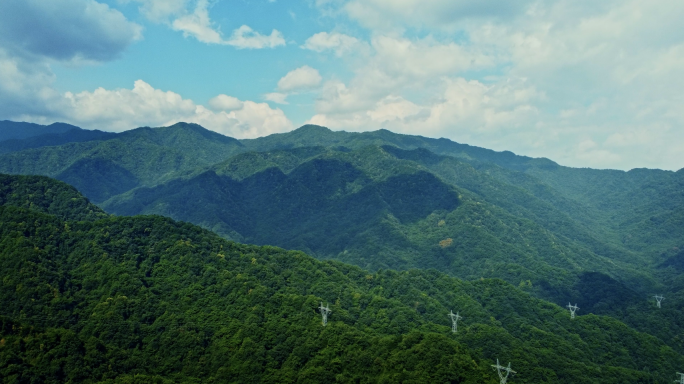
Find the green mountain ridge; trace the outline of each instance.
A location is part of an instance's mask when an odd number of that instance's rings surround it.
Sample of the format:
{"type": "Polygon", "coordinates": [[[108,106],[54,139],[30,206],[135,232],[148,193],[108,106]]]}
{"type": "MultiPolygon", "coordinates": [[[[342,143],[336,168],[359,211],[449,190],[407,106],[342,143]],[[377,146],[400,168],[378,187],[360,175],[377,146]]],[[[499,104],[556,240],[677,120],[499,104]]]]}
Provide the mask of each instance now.
{"type": "MultiPolygon", "coordinates": [[[[427,172],[426,168],[412,161],[395,157],[387,148],[367,147],[352,152],[318,149],[296,149],[298,156],[283,150],[273,153],[243,154],[216,166],[215,170],[187,179],[173,181],[156,187],[139,189],[103,204],[107,211],[122,215],[159,214],[199,224],[237,240],[303,250],[322,258],[335,258],[370,269],[441,268],[465,278],[491,277],[489,267],[473,265],[484,261],[534,257],[534,264],[517,259],[515,264],[524,266],[530,271],[537,262],[559,269],[552,274],[558,280],[570,270],[581,271],[580,264],[589,268],[599,256],[557,238],[546,230],[486,203],[466,190],[454,189],[454,194],[469,196],[468,204],[455,211],[456,203],[449,206],[431,205],[420,211],[421,203],[442,200],[432,195],[433,191],[446,190],[450,186],[427,172]],[[410,223],[405,220],[406,213],[377,211],[389,202],[381,195],[373,201],[357,200],[366,198],[369,187],[397,177],[403,180],[390,188],[401,190],[402,196],[394,200],[406,200],[405,208],[417,208],[410,223]],[[224,170],[233,168],[245,171],[241,165],[249,163],[254,171],[250,178],[241,173],[241,182],[233,183],[233,174],[224,170]],[[448,238],[456,240],[453,247],[440,248],[439,242],[448,238]],[[519,249],[498,246],[480,247],[491,240],[519,249]],[[540,246],[545,241],[544,248],[531,253],[524,249],[533,244],[540,246]],[[549,240],[531,239],[529,234],[546,236],[549,240]],[[424,175],[412,182],[410,175],[424,175]],[[574,254],[570,262],[563,254],[574,254]],[[548,254],[548,260],[540,259],[541,254],[548,254]],[[281,165],[290,172],[285,177],[281,165]],[[363,216],[369,212],[378,212],[370,216],[363,216]]],[[[553,280],[549,277],[522,272],[510,274],[507,280],[514,282],[531,279],[535,283],[553,280]]],[[[603,271],[615,265],[615,260],[604,264],[603,271]]]]}
{"type": "Polygon", "coordinates": [[[155,213],[198,224],[233,240],[301,249],[321,259],[336,259],[373,270],[384,269],[436,268],[459,278],[497,277],[560,305],[575,301],[587,312],[612,316],[639,330],[651,333],[681,352],[679,337],[684,327],[676,310],[668,315],[668,322],[659,325],[647,312],[653,309],[653,294],[664,294],[673,308],[683,304],[684,278],[679,267],[684,241],[684,172],[637,169],[627,172],[563,167],[547,159],[537,159],[455,143],[449,140],[396,134],[385,130],[361,133],[335,132],[319,126],[306,126],[288,133],[247,140],[234,140],[192,124],[180,123],[170,127],[137,129],[118,134],[115,139],[66,144],[0,155],[0,172],[49,175],[70,183],[110,213],[128,214],[155,213]],[[455,191],[457,206],[423,203],[432,191],[455,191]],[[393,201],[386,184],[398,181],[399,191],[393,201]],[[415,203],[417,207],[411,220],[402,214],[415,203]]]}
{"type": "Polygon", "coordinates": [[[81,130],[83,129],[66,123],[54,123],[47,126],[33,123],[21,122],[15,122],[6,120],[2,120],[0,123],[0,142],[7,140],[16,139],[20,140],[34,137],[46,134],[55,134],[64,133],[73,130],[81,130]]]}
{"type": "Polygon", "coordinates": [[[94,201],[100,202],[139,186],[151,185],[196,168],[209,165],[227,158],[241,146],[238,141],[206,130],[192,124],[178,124],[171,127],[158,129],[142,128],[118,134],[114,139],[92,141],[32,149],[11,153],[0,156],[0,172],[24,174],[39,174],[57,178],[73,185],[94,201]]]}
{"type": "Polygon", "coordinates": [[[48,146],[56,146],[76,142],[84,142],[98,140],[104,140],[114,138],[117,134],[109,132],[105,132],[96,130],[85,130],[74,127],[75,128],[65,132],[53,133],[47,133],[22,139],[11,139],[0,141],[0,154],[7,153],[16,152],[27,149],[47,147],[48,146]]]}
{"type": "MultiPolygon", "coordinates": [[[[386,271],[371,272],[335,261],[320,261],[294,250],[236,244],[198,227],[158,216],[106,217],[72,222],[44,211],[47,206],[65,206],[74,191],[26,207],[18,194],[40,196],[47,190],[64,190],[65,184],[42,177],[6,176],[17,196],[0,207],[0,372],[3,382],[163,383],[224,382],[303,383],[336,382],[487,383],[499,380],[490,366],[497,360],[510,363],[518,373],[511,383],[650,383],[670,381],[684,362],[684,357],[653,336],[638,332],[609,316],[581,315],[571,321],[568,311],[497,279],[460,280],[434,270],[386,271]],[[448,314],[451,309],[463,315],[456,334],[452,333],[448,314]],[[332,312],[325,327],[316,308],[322,303],[329,303],[332,312]]],[[[92,208],[88,204],[71,207],[72,218],[87,215],[92,208]]],[[[655,312],[654,319],[669,312],[655,312]]]]}
{"type": "Polygon", "coordinates": [[[65,220],[94,220],[110,216],[91,203],[73,187],[65,183],[41,176],[14,176],[0,174],[0,206],[13,206],[53,215],[65,220]]]}

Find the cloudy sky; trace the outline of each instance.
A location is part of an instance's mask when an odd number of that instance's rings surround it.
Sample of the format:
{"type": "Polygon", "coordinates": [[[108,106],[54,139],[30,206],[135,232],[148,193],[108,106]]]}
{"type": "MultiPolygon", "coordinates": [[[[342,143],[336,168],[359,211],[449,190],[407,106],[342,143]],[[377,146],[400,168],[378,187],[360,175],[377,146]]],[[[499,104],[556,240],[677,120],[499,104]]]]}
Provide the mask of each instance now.
{"type": "Polygon", "coordinates": [[[205,0],[1,0],[0,5],[0,119],[46,123],[61,121],[92,129],[121,131],[141,126],[163,126],[179,121],[195,122],[231,137],[248,138],[288,131],[309,122],[336,130],[365,131],[385,128],[395,132],[448,138],[459,142],[536,157],[547,157],[568,166],[625,169],[643,167],[676,170],[684,166],[684,2],[679,0],[205,0]]]}

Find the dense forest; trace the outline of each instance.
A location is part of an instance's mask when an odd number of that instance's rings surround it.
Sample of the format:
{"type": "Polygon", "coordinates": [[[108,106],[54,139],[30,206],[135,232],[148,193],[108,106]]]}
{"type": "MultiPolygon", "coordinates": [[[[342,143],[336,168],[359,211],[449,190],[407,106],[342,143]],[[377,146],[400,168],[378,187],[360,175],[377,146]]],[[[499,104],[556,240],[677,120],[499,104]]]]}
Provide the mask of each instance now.
{"type": "Polygon", "coordinates": [[[396,134],[385,130],[364,133],[334,132],[317,125],[251,140],[236,140],[191,124],[129,130],[120,134],[85,130],[66,124],[42,125],[0,121],[0,173],[0,187],[3,233],[3,341],[14,340],[3,356],[8,382],[43,382],[50,375],[42,371],[51,359],[39,345],[67,346],[70,363],[54,363],[61,381],[266,381],[435,382],[496,382],[491,365],[498,358],[512,362],[519,382],[612,382],[610,377],[631,377],[628,382],[669,382],[684,350],[684,172],[638,169],[624,171],[567,168],[550,161],[488,150],[446,140],[396,134]],[[257,346],[238,372],[236,352],[246,338],[226,339],[255,310],[256,329],[246,337],[257,346]],[[95,306],[125,296],[116,330],[98,331],[95,306]],[[442,343],[458,360],[422,365],[408,355],[440,352],[442,343]],[[161,368],[174,338],[186,340],[196,352],[177,347],[181,363],[161,368]],[[329,325],[320,329],[320,301],[329,302],[333,311],[329,325]],[[450,334],[449,310],[465,316],[456,335],[450,334]],[[355,360],[361,349],[380,359],[380,367],[355,360]],[[447,372],[464,372],[462,376],[431,376],[428,368],[440,365],[447,372]],[[168,312],[192,327],[158,323],[168,312]],[[567,302],[577,303],[580,316],[570,323],[567,302]],[[236,299],[241,278],[249,297],[236,299]],[[52,343],[25,344],[26,340],[43,340],[50,332],[52,343]],[[117,332],[128,342],[121,345],[108,339],[117,332]],[[75,366],[100,367],[96,374],[79,370],[75,366]],[[303,358],[297,351],[300,345],[312,345],[303,358]],[[159,353],[157,333],[168,339],[159,353]],[[298,334],[288,345],[280,334],[298,334]],[[215,361],[219,349],[227,355],[226,362],[215,361]],[[253,299],[249,289],[267,293],[253,299]],[[660,309],[654,295],[665,296],[660,309]]]}
{"type": "MultiPolygon", "coordinates": [[[[225,382],[333,382],[493,383],[499,380],[491,366],[498,359],[518,372],[511,382],[530,383],[654,383],[671,381],[684,364],[684,356],[658,338],[633,329],[614,318],[581,313],[573,320],[565,308],[532,296],[524,285],[517,287],[498,279],[461,280],[435,270],[369,271],[336,261],[319,261],[299,251],[234,243],[198,226],[158,216],[117,217],[103,213],[67,184],[43,177],[3,176],[0,212],[0,302],[0,375],[5,383],[60,382],[120,383],[225,382]],[[448,314],[453,310],[463,316],[454,334],[448,314]],[[318,308],[322,304],[333,310],[324,327],[318,308]]],[[[652,311],[656,317],[668,316],[667,312],[652,311]]]]}

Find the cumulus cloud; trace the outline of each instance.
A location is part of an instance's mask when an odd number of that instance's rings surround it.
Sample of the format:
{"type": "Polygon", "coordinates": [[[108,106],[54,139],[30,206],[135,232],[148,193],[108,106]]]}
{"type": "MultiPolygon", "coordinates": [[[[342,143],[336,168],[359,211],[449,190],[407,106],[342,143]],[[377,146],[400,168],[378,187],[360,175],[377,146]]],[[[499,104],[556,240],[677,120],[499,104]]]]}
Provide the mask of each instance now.
{"type": "Polygon", "coordinates": [[[208,8],[209,4],[207,0],[199,0],[193,13],[181,17],[173,21],[172,26],[173,30],[181,31],[185,37],[191,36],[194,37],[201,42],[219,44],[223,42],[221,35],[218,31],[213,28],[208,12],[208,8]]]}
{"type": "Polygon", "coordinates": [[[321,84],[322,78],[317,70],[306,65],[289,72],[278,81],[278,90],[285,92],[290,92],[314,88],[321,84]]]}
{"type": "Polygon", "coordinates": [[[172,26],[174,30],[181,31],[185,37],[191,36],[202,42],[210,44],[220,44],[233,46],[239,49],[251,49],[274,48],[286,44],[281,32],[274,29],[270,35],[264,35],[255,31],[247,25],[243,25],[234,31],[229,39],[224,39],[221,33],[213,24],[209,16],[208,10],[209,4],[208,0],[199,0],[193,13],[182,16],[173,21],[172,26]]]}
{"type": "MultiPolygon", "coordinates": [[[[369,29],[368,54],[361,60],[348,59],[348,55],[341,55],[354,75],[349,81],[329,81],[323,85],[316,103],[316,116],[310,121],[341,129],[354,130],[385,127],[409,133],[448,137],[456,140],[499,150],[508,149],[525,155],[549,157],[566,165],[621,168],[648,166],[675,169],[683,167],[675,152],[684,148],[684,92],[684,23],[684,3],[674,0],[609,0],[598,3],[587,0],[513,1],[505,3],[437,0],[429,2],[413,0],[320,0],[315,3],[327,16],[346,15],[369,29]]],[[[342,44],[325,32],[311,37],[302,47],[317,52],[333,51],[342,44]]]]}
{"type": "Polygon", "coordinates": [[[237,138],[253,138],[276,133],[288,132],[294,128],[291,122],[280,109],[273,109],[266,103],[257,103],[253,101],[245,101],[243,108],[229,112],[212,113],[202,106],[198,106],[194,115],[182,121],[188,121],[196,123],[220,133],[237,138]]]}
{"type": "Polygon", "coordinates": [[[369,108],[357,108],[366,103],[362,95],[357,95],[354,89],[349,89],[339,83],[326,84],[328,89],[318,101],[318,110],[326,111],[311,118],[312,123],[324,123],[333,128],[356,129],[387,128],[400,132],[452,137],[456,134],[478,140],[490,136],[500,136],[502,131],[511,130],[535,117],[538,111],[531,103],[544,96],[523,82],[495,85],[486,85],[477,81],[458,78],[443,80],[440,98],[422,105],[395,94],[386,96],[377,101],[369,108]],[[358,96],[362,98],[363,102],[357,103],[358,96]]]}
{"type": "Polygon", "coordinates": [[[0,116],[14,116],[18,114],[26,112],[37,113],[42,111],[42,107],[40,103],[36,103],[36,99],[49,97],[56,92],[50,86],[55,77],[49,66],[44,61],[33,62],[25,60],[15,56],[10,55],[0,47],[0,116]]]}
{"type": "Polygon", "coordinates": [[[301,48],[318,52],[322,52],[330,50],[335,52],[338,57],[361,47],[363,43],[354,37],[336,32],[331,33],[325,32],[321,32],[315,34],[307,39],[301,48]]]}
{"type": "Polygon", "coordinates": [[[101,62],[117,58],[126,47],[136,40],[141,38],[142,27],[128,20],[119,11],[112,9],[107,5],[91,0],[53,0],[49,1],[31,0],[0,2],[0,46],[13,55],[38,59],[43,58],[62,61],[80,60],[101,62]]]}
{"type": "Polygon", "coordinates": [[[402,76],[406,75],[419,78],[434,77],[458,73],[463,71],[493,66],[495,62],[494,58],[486,54],[479,49],[475,49],[451,42],[439,42],[431,38],[414,40],[384,36],[373,37],[371,44],[376,53],[372,64],[390,74],[402,76]]]}
{"type": "Polygon", "coordinates": [[[234,97],[223,94],[221,94],[209,100],[209,105],[213,110],[218,111],[231,111],[240,109],[244,107],[244,102],[234,97]]]}
{"type": "Polygon", "coordinates": [[[281,32],[274,29],[270,35],[263,35],[254,31],[249,26],[244,25],[235,30],[229,39],[225,41],[225,44],[233,46],[240,49],[250,49],[273,48],[280,46],[285,45],[285,41],[281,32]]]}
{"type": "Polygon", "coordinates": [[[288,95],[284,93],[274,92],[272,93],[268,93],[263,96],[265,100],[274,102],[278,104],[282,104],[284,105],[289,104],[286,100],[288,95]]]}
{"type": "Polygon", "coordinates": [[[55,112],[45,107],[47,101],[59,98],[58,92],[52,87],[55,77],[49,65],[57,63],[79,64],[101,62],[116,59],[133,42],[141,37],[141,27],[127,20],[121,13],[93,0],[56,0],[48,2],[33,0],[0,2],[0,115],[8,117],[23,114],[41,114],[51,117],[55,112]]]}
{"type": "Polygon", "coordinates": [[[132,89],[120,89],[110,90],[99,88],[92,92],[53,94],[41,100],[44,112],[36,114],[26,113],[15,117],[15,119],[40,123],[50,123],[56,121],[62,121],[85,127],[110,131],[122,131],[141,126],[165,126],[181,121],[197,123],[220,133],[239,138],[248,138],[292,130],[292,124],[281,110],[271,108],[265,103],[258,103],[251,101],[242,101],[227,95],[219,95],[210,101],[211,110],[188,99],[183,98],[175,92],[156,89],[142,80],[137,80],[132,89]]]}
{"type": "MultiPolygon", "coordinates": [[[[4,118],[42,123],[62,121],[85,127],[113,131],[120,131],[141,126],[160,126],[182,121],[196,122],[216,131],[236,137],[253,137],[292,129],[292,124],[281,110],[272,108],[268,104],[241,100],[228,95],[218,95],[210,100],[207,108],[174,92],[156,89],[142,80],[136,81],[132,89],[98,89],[91,91],[58,93],[52,85],[56,78],[49,65],[57,61],[75,63],[104,61],[114,59],[133,41],[140,38],[141,27],[128,21],[121,13],[93,0],[55,0],[50,2],[28,1],[0,2],[0,114],[4,118]]],[[[212,34],[212,25],[207,12],[208,2],[200,0],[194,12],[175,24],[179,29],[203,41],[234,45],[239,48],[264,46],[278,44],[272,37],[277,37],[277,33],[264,37],[243,26],[228,40],[223,40],[218,32],[212,34]]],[[[140,0],[141,8],[150,18],[171,16],[178,12],[182,2],[161,3],[155,0],[140,0]]]]}

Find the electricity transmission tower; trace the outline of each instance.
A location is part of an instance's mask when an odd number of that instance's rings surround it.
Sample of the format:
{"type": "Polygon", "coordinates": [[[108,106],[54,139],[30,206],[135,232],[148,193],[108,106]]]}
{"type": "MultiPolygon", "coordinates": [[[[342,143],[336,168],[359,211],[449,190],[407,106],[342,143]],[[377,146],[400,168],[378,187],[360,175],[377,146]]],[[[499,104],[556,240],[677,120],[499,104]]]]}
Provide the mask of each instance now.
{"type": "Polygon", "coordinates": [[[463,318],[462,316],[459,316],[459,313],[453,314],[453,311],[450,311],[450,314],[448,315],[451,319],[452,323],[452,332],[455,333],[457,332],[457,324],[460,319],[464,319],[463,318]]]}
{"type": "Polygon", "coordinates": [[[661,301],[665,298],[661,295],[656,295],[654,296],[657,302],[657,307],[660,308],[661,308],[661,301]]]}
{"type": "Polygon", "coordinates": [[[575,304],[574,306],[569,303],[567,307],[568,308],[569,308],[571,316],[571,319],[574,319],[575,317],[575,312],[580,308],[575,304]]]}
{"type": "Polygon", "coordinates": [[[676,383],[684,384],[684,373],[681,373],[677,372],[678,373],[676,374],[680,376],[678,380],[675,380],[676,383]]]}
{"type": "Polygon", "coordinates": [[[511,369],[511,365],[510,361],[507,367],[502,366],[499,364],[499,360],[497,358],[497,364],[495,365],[491,365],[497,372],[499,376],[500,380],[500,384],[506,384],[507,381],[510,374],[516,374],[516,372],[511,369]],[[505,372],[505,376],[504,374],[503,372],[505,372]]]}
{"type": "Polygon", "coordinates": [[[323,307],[322,302],[321,303],[319,309],[321,313],[322,317],[322,323],[324,327],[327,323],[327,319],[328,315],[332,312],[329,308],[327,304],[326,307],[323,307]]]}

